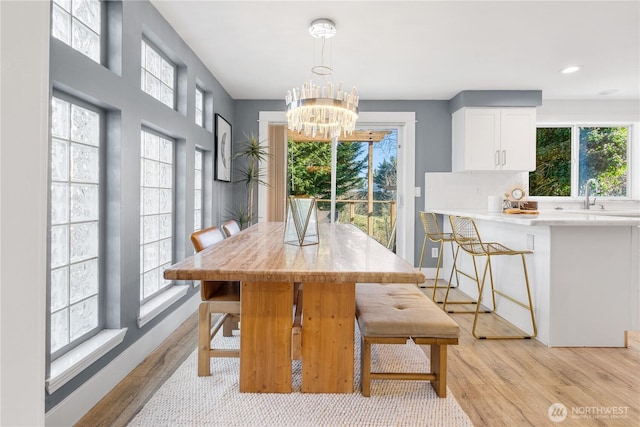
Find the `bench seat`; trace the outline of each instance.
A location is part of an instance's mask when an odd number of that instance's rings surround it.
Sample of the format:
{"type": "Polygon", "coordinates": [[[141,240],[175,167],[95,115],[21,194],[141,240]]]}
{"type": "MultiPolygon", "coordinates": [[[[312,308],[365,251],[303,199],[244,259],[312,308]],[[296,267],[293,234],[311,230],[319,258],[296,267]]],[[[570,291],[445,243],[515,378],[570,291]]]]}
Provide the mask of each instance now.
{"type": "Polygon", "coordinates": [[[372,379],[415,380],[429,380],[438,397],[446,397],[446,366],[447,345],[457,345],[460,331],[458,324],[413,284],[394,284],[360,283],[356,285],[356,316],[361,335],[361,386],[363,396],[370,396],[370,383],[372,379]],[[418,345],[430,345],[430,373],[389,373],[371,372],[371,344],[403,344],[410,339],[418,345]]]}

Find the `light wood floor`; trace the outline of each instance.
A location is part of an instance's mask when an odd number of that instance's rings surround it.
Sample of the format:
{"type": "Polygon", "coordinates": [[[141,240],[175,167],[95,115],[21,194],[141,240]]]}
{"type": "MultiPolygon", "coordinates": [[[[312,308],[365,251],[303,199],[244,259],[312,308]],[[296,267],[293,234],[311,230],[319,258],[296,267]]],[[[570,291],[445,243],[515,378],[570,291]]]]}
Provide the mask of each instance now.
{"type": "MultiPolygon", "coordinates": [[[[471,334],[472,314],[451,314],[460,325],[462,330],[459,346],[449,346],[448,371],[448,387],[476,426],[640,426],[640,332],[629,333],[629,348],[549,348],[534,340],[499,340],[494,341],[476,340],[471,334]],[[569,417],[561,423],[553,423],[548,416],[549,405],[558,402],[568,407],[569,417]],[[605,418],[602,412],[617,410],[619,418],[605,418]],[[590,415],[586,412],[600,411],[601,415],[590,415]],[[579,411],[581,415],[572,415],[571,411],[579,411]]],[[[197,346],[197,319],[195,313],[114,389],[78,422],[75,426],[125,426],[160,386],[197,346]]],[[[498,329],[508,328],[508,324],[495,315],[487,314],[484,320],[490,320],[489,325],[498,329]]],[[[431,290],[427,288],[424,292],[430,295],[431,290]]]]}

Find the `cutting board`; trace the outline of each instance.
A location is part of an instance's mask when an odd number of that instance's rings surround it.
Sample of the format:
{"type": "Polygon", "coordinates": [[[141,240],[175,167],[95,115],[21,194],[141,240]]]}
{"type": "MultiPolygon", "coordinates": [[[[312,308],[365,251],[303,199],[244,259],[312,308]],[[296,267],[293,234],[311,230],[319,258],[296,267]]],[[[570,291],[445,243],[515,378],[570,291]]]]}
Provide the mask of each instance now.
{"type": "Polygon", "coordinates": [[[539,210],[527,210],[515,208],[508,208],[510,209],[505,209],[504,212],[506,214],[532,214],[534,215],[539,214],[539,210]]]}

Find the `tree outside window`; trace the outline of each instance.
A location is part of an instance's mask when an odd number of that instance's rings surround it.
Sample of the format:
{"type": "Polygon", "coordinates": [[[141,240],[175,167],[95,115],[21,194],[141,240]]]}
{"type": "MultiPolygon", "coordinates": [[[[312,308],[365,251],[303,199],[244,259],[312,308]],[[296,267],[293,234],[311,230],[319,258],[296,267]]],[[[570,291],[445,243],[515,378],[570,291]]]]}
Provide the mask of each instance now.
{"type": "Polygon", "coordinates": [[[628,167],[627,160],[629,128],[625,126],[571,126],[569,127],[542,127],[537,129],[537,139],[536,170],[529,174],[530,194],[534,196],[584,196],[586,181],[594,177],[598,182],[600,187],[599,197],[624,197],[628,195],[628,167]]]}
{"type": "Polygon", "coordinates": [[[607,196],[611,197],[627,195],[627,151],[628,127],[579,127],[579,182],[578,195],[582,197],[585,193],[585,184],[589,178],[596,178],[600,187],[600,196],[607,196]]]}

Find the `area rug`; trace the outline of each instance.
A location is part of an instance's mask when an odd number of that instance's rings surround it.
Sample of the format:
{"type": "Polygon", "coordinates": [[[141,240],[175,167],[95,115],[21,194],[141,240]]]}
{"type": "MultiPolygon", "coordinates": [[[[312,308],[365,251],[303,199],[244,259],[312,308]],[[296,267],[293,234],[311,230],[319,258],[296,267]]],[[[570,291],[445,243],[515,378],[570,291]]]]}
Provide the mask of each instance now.
{"type": "MultiPolygon", "coordinates": [[[[239,393],[239,358],[216,358],[211,360],[211,377],[197,377],[197,355],[195,351],[158,390],[129,424],[129,426],[157,427],[162,426],[312,427],[319,426],[439,426],[473,426],[470,420],[448,389],[447,398],[438,398],[429,382],[373,380],[371,384],[371,398],[363,397],[359,390],[359,357],[360,337],[356,326],[354,392],[350,394],[311,394],[301,393],[301,362],[293,361],[293,394],[273,394],[239,393]]],[[[419,346],[410,342],[405,345],[374,345],[372,349],[372,367],[378,371],[427,371],[428,358],[419,346]]],[[[239,344],[239,335],[225,338],[219,334],[213,339],[216,348],[233,348],[239,344]]]]}

